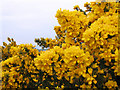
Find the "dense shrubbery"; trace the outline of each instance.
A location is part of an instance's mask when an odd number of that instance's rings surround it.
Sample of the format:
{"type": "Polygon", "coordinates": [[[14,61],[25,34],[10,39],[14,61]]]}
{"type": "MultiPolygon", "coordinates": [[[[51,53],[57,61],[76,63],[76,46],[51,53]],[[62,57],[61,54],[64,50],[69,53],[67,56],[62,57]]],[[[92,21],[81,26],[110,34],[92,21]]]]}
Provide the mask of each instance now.
{"type": "Polygon", "coordinates": [[[39,39],[35,39],[36,43],[43,48],[50,48],[46,51],[37,52],[39,51],[33,47],[35,46],[29,44],[23,44],[17,45],[13,39],[8,38],[9,44],[3,43],[2,52],[2,87],[5,88],[60,88],[83,88],[81,89],[88,88],[96,88],[100,89],[109,88],[118,88],[120,85],[120,60],[118,57],[120,50],[119,51],[118,17],[118,3],[102,2],[100,3],[92,2],[90,3],[85,3],[84,6],[88,9],[85,11],[81,10],[78,5],[74,6],[75,11],[63,10],[59,9],[56,14],[56,17],[60,25],[61,26],[55,26],[54,29],[57,35],[55,39],[43,38],[39,39]]]}

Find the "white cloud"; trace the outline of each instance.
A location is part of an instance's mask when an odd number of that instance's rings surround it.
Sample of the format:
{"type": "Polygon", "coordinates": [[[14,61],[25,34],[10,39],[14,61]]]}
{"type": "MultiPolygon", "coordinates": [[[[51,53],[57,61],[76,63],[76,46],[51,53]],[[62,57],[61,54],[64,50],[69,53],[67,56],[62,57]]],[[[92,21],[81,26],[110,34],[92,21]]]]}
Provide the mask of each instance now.
{"type": "Polygon", "coordinates": [[[2,20],[1,22],[2,18],[1,15],[2,13],[1,2],[0,3],[0,45],[2,45],[2,20]]]}

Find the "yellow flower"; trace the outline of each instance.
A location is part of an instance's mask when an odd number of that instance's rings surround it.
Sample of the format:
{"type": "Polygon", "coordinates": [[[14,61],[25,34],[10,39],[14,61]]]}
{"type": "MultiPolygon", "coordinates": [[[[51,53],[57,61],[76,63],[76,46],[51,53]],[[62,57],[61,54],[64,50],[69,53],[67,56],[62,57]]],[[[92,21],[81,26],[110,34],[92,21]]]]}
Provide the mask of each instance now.
{"type": "Polygon", "coordinates": [[[47,88],[46,86],[45,90],[49,90],[48,86],[47,88]]]}
{"type": "Polygon", "coordinates": [[[92,81],[89,81],[88,84],[91,85],[92,83],[92,81]]]}
{"type": "Polygon", "coordinates": [[[64,88],[64,85],[61,85],[61,88],[64,88]]]}
{"type": "Polygon", "coordinates": [[[97,81],[96,80],[93,81],[96,85],[97,81]]]}
{"type": "Polygon", "coordinates": [[[84,7],[88,6],[89,4],[87,1],[84,5],[84,7]]]}
{"type": "Polygon", "coordinates": [[[79,5],[75,5],[73,9],[79,8],[79,5]]]}
{"type": "Polygon", "coordinates": [[[109,87],[107,88],[112,88],[112,87],[116,88],[114,87],[118,87],[117,82],[115,81],[109,80],[109,81],[105,83],[105,86],[109,87]]]}
{"type": "Polygon", "coordinates": [[[92,68],[88,68],[88,71],[91,75],[93,71],[93,69],[92,68]]]}
{"type": "Polygon", "coordinates": [[[80,88],[86,88],[85,82],[83,85],[80,85],[80,88]]]}
{"type": "Polygon", "coordinates": [[[24,88],[27,88],[27,85],[25,85],[24,88]]]}

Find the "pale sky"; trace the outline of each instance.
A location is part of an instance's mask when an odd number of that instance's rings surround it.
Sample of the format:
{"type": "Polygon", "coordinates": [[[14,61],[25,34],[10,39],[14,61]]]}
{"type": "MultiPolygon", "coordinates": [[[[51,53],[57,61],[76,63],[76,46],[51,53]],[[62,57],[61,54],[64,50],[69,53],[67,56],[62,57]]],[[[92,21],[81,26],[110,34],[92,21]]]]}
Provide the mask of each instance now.
{"type": "MultiPolygon", "coordinates": [[[[32,43],[33,45],[37,45],[36,44],[34,41],[35,38],[45,37],[52,38],[54,39],[55,35],[54,26],[59,25],[56,18],[55,19],[55,15],[58,9],[62,8],[62,10],[65,9],[69,10],[73,10],[73,6],[78,5],[83,9],[85,9],[84,7],[84,3],[87,2],[93,2],[96,0],[1,0],[0,3],[0,40],[2,37],[2,42],[4,41],[8,43],[7,38],[7,37],[14,38],[17,43],[17,44],[21,44],[32,43]]],[[[1,41],[0,44],[1,46],[1,41]]]]}

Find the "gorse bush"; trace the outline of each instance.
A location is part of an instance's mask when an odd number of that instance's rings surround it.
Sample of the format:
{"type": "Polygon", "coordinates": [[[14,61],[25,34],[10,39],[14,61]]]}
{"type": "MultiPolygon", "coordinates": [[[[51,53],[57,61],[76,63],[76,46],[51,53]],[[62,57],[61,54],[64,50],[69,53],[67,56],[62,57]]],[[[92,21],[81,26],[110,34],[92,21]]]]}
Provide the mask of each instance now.
{"type": "Polygon", "coordinates": [[[20,87],[18,88],[28,87],[32,87],[34,86],[35,88],[35,83],[32,83],[37,81],[35,80],[37,79],[34,79],[38,77],[35,77],[36,73],[40,73],[36,70],[36,66],[34,64],[34,59],[39,53],[37,49],[33,49],[34,46],[30,44],[29,46],[29,44],[25,44],[24,46],[24,44],[16,45],[12,44],[12,43],[11,41],[9,45],[8,43],[8,45],[4,43],[5,45],[5,47],[3,48],[3,61],[1,62],[2,66],[2,82],[3,88],[15,88],[20,87]],[[8,55],[4,53],[4,52],[8,52],[10,54],[7,54],[10,56],[6,56],[8,55]]]}
{"type": "Polygon", "coordinates": [[[3,42],[2,51],[2,58],[1,62],[2,68],[2,88],[38,88],[47,89],[72,88],[83,89],[87,88],[88,89],[92,88],[103,89],[117,89],[120,85],[120,66],[119,51],[120,53],[119,46],[118,20],[119,8],[119,3],[115,2],[94,2],[88,3],[88,2],[83,5],[87,8],[84,12],[78,5],[74,6],[74,11],[65,10],[59,9],[56,14],[55,18],[56,17],[60,26],[55,26],[54,29],[56,33],[55,39],[47,38],[41,38],[35,39],[35,42],[44,49],[44,48],[48,48],[48,50],[39,52],[32,44],[23,44],[17,45],[13,39],[8,38],[9,44],[3,42]]]}

